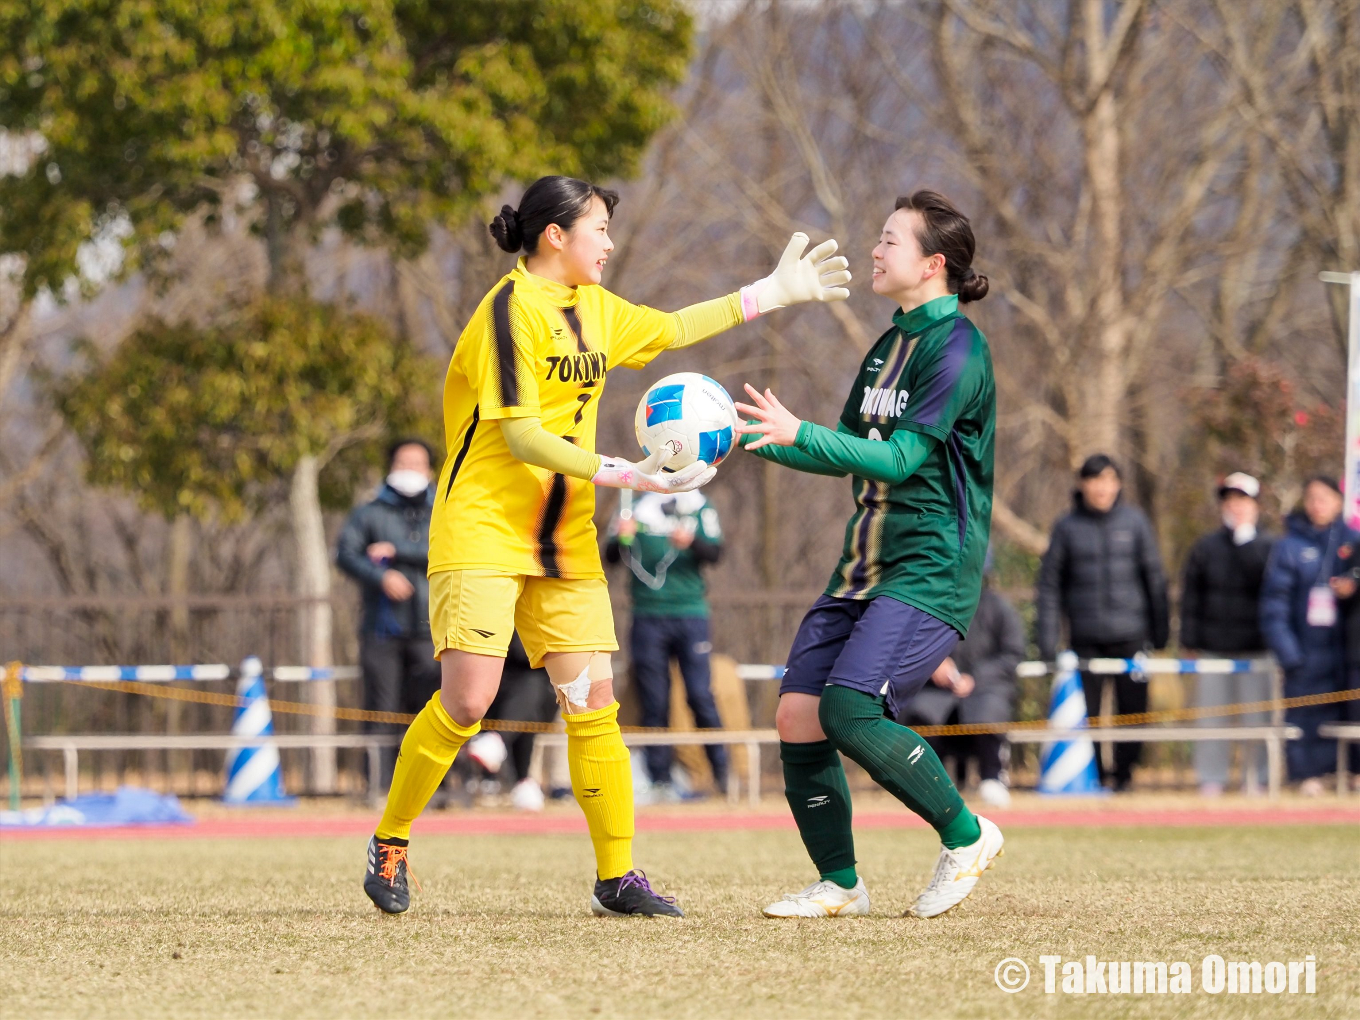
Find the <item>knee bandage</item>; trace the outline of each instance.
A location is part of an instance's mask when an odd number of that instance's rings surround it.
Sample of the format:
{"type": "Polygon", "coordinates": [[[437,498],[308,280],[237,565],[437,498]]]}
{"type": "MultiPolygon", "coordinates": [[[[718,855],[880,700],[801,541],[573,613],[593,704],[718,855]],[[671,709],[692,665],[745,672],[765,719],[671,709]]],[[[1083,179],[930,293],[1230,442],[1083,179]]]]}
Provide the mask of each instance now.
{"type": "Polygon", "coordinates": [[[570,714],[588,711],[588,701],[592,685],[596,683],[612,680],[612,666],[608,655],[600,653],[592,654],[587,663],[575,678],[565,683],[553,683],[564,712],[570,714]]]}
{"type": "Polygon", "coordinates": [[[567,711],[572,712],[582,712],[586,710],[590,690],[591,682],[589,675],[589,665],[580,672],[576,678],[568,683],[556,686],[567,711]]]}

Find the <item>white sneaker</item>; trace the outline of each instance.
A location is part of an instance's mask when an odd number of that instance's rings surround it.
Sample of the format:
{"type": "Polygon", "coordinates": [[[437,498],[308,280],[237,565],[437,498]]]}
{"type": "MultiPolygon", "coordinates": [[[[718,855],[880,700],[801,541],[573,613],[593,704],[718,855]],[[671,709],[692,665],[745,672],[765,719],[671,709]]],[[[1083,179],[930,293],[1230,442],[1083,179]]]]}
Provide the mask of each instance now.
{"type": "Polygon", "coordinates": [[[980,782],[978,790],[979,796],[983,803],[995,808],[1006,809],[1011,806],[1011,796],[1006,785],[997,779],[985,779],[980,782]]]}
{"type": "Polygon", "coordinates": [[[981,832],[979,840],[970,845],[954,849],[942,848],[932,880],[907,913],[911,917],[928,918],[941,915],[956,906],[971,894],[983,872],[992,867],[995,859],[1003,854],[1004,837],[998,827],[986,818],[978,816],[981,832]]]}
{"type": "Polygon", "coordinates": [[[545,801],[544,795],[537,781],[532,778],[526,778],[519,781],[513,788],[511,794],[511,802],[514,809],[534,812],[543,810],[545,801]]]}
{"type": "Polygon", "coordinates": [[[864,881],[861,876],[853,889],[845,889],[833,882],[822,880],[814,883],[798,893],[785,895],[782,899],[766,907],[763,911],[764,916],[774,918],[803,917],[842,917],[867,915],[870,911],[870,902],[864,881]]]}
{"type": "Polygon", "coordinates": [[[493,775],[497,773],[508,757],[508,750],[504,741],[499,732],[493,731],[481,731],[466,744],[466,753],[488,773],[493,775]]]}

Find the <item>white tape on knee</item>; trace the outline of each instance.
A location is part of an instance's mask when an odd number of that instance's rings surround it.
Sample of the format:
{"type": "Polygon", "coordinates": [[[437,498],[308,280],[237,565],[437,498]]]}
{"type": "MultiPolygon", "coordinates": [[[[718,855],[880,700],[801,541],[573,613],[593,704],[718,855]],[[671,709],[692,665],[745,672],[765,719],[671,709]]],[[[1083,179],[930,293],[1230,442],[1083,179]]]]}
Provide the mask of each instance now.
{"type": "Polygon", "coordinates": [[[586,710],[591,684],[591,680],[589,676],[589,663],[574,680],[557,686],[563,695],[568,707],[582,711],[586,710]]]}

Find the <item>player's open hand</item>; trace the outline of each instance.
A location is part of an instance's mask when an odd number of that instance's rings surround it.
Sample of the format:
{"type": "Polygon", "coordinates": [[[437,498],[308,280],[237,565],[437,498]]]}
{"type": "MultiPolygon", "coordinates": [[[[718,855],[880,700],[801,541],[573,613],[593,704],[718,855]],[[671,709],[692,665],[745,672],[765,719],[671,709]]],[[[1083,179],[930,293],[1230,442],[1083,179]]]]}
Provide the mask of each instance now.
{"type": "Polygon", "coordinates": [[[591,481],[598,486],[672,494],[693,490],[709,483],[716,473],[716,469],[700,459],[681,469],[671,471],[663,470],[676,455],[674,451],[662,449],[638,464],[620,458],[602,457],[600,469],[591,481]]]}
{"type": "Polygon", "coordinates": [[[735,403],[736,410],[749,421],[737,425],[736,432],[740,435],[752,435],[759,436],[755,440],[742,444],[746,450],[754,450],[766,445],[794,446],[802,421],[785,408],[768,387],[762,394],[748,383],[744,387],[754,404],[735,403]]]}
{"type": "Polygon", "coordinates": [[[834,239],[828,239],[804,254],[809,241],[809,236],[801,232],[794,232],[773,273],[748,287],[756,306],[756,315],[778,308],[810,301],[823,302],[845,300],[850,295],[845,285],[851,281],[847,259],[836,255],[838,244],[834,239]]]}

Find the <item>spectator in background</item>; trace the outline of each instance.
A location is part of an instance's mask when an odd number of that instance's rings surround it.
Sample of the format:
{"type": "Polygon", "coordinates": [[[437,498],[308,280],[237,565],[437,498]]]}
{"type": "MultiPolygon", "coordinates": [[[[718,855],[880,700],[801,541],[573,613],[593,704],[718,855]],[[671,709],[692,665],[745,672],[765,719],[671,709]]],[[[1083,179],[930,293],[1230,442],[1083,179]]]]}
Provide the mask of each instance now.
{"type": "MultiPolygon", "coordinates": [[[[1274,544],[1267,566],[1260,603],[1260,620],[1266,642],[1284,670],[1284,697],[1293,697],[1332,692],[1343,688],[1345,665],[1344,639],[1336,595],[1329,582],[1335,575],[1344,575],[1360,538],[1341,520],[1342,498],[1337,481],[1321,475],[1310,478],[1304,488],[1303,508],[1288,515],[1285,535],[1274,544]]],[[[1303,729],[1303,738],[1285,745],[1290,779],[1300,783],[1300,792],[1313,797],[1323,792],[1321,777],[1335,769],[1335,742],[1317,736],[1318,725],[1341,718],[1340,706],[1335,703],[1286,709],[1286,721],[1303,729]]]]}
{"type": "MultiPolygon", "coordinates": [[[[360,584],[363,595],[360,652],[364,707],[370,711],[417,712],[441,685],[440,665],[434,657],[429,623],[427,571],[430,519],[434,496],[431,447],[421,439],[400,439],[388,449],[388,475],[374,500],[353,510],[338,539],[337,565],[360,584]]],[[[385,795],[391,780],[397,747],[384,748],[380,758],[380,789],[368,791],[371,797],[385,795]]],[[[400,734],[405,728],[397,724],[365,723],[365,732],[400,734]]]]}
{"type": "MultiPolygon", "coordinates": [[[[1331,580],[1331,586],[1341,600],[1342,627],[1345,652],[1345,671],[1343,689],[1360,689],[1360,549],[1351,549],[1351,555],[1342,560],[1343,573],[1331,580]]],[[[1348,768],[1353,789],[1360,790],[1360,740],[1350,744],[1348,768]]],[[[1360,722],[1360,698],[1339,703],[1339,719],[1349,722],[1360,722]]]]}
{"type": "MultiPolygon", "coordinates": [[[[1071,647],[1080,658],[1103,657],[1128,658],[1145,649],[1165,647],[1169,634],[1169,607],[1167,586],[1155,535],[1144,512],[1121,500],[1122,478],[1114,461],[1103,453],[1090,456],[1081,466],[1073,510],[1056,523],[1038,575],[1037,634],[1041,657],[1051,662],[1057,654],[1064,616],[1067,620],[1071,647]]],[[[1088,715],[1098,716],[1106,679],[1114,682],[1115,714],[1146,712],[1149,692],[1145,677],[1136,672],[1108,677],[1082,672],[1088,715]]],[[[1120,792],[1128,789],[1143,746],[1139,742],[1115,743],[1113,776],[1108,778],[1102,755],[1095,756],[1101,780],[1120,792]]]]}
{"type": "MultiPolygon", "coordinates": [[[[631,570],[632,620],[630,651],[641,707],[641,725],[651,727],[669,727],[672,657],[678,662],[690,708],[698,728],[718,728],[722,725],[711,690],[709,657],[712,649],[703,568],[720,560],[722,536],[717,512],[698,490],[675,495],[644,493],[628,509],[622,508],[611,523],[604,557],[609,563],[623,563],[631,570]]],[[[646,761],[654,799],[674,799],[671,783],[672,747],[647,746],[646,761]]],[[[726,746],[716,744],[705,747],[718,790],[727,785],[728,757],[726,746]]]]}
{"type": "MultiPolygon", "coordinates": [[[[1026,655],[1024,625],[1016,609],[994,588],[991,558],[989,551],[981,598],[967,635],[938,668],[927,685],[897,715],[903,726],[1003,723],[1012,721],[1016,689],[1016,668],[1026,655]]],[[[980,779],[978,794],[986,805],[1003,808],[1009,806],[1008,774],[1009,746],[1002,733],[926,738],[941,759],[954,757],[956,782],[961,789],[966,778],[966,762],[971,757],[977,760],[980,779]]]]}
{"type": "MultiPolygon", "coordinates": [[[[1222,526],[1197,540],[1186,560],[1182,585],[1180,644],[1187,655],[1206,653],[1227,658],[1261,657],[1266,648],[1260,625],[1259,599],[1272,539],[1257,532],[1259,481],[1246,473],[1236,472],[1227,476],[1218,490],[1222,526]]],[[[1266,660],[1246,674],[1196,674],[1197,705],[1204,707],[1267,700],[1271,695],[1271,664],[1266,660]]],[[[1231,744],[1225,741],[1204,741],[1194,744],[1194,763],[1202,795],[1220,796],[1227,784],[1231,744]]],[[[1266,779],[1265,745],[1253,741],[1243,745],[1243,773],[1246,790],[1254,793],[1266,779]]],[[[1269,712],[1198,719],[1199,726],[1268,725],[1269,712]]]]}

